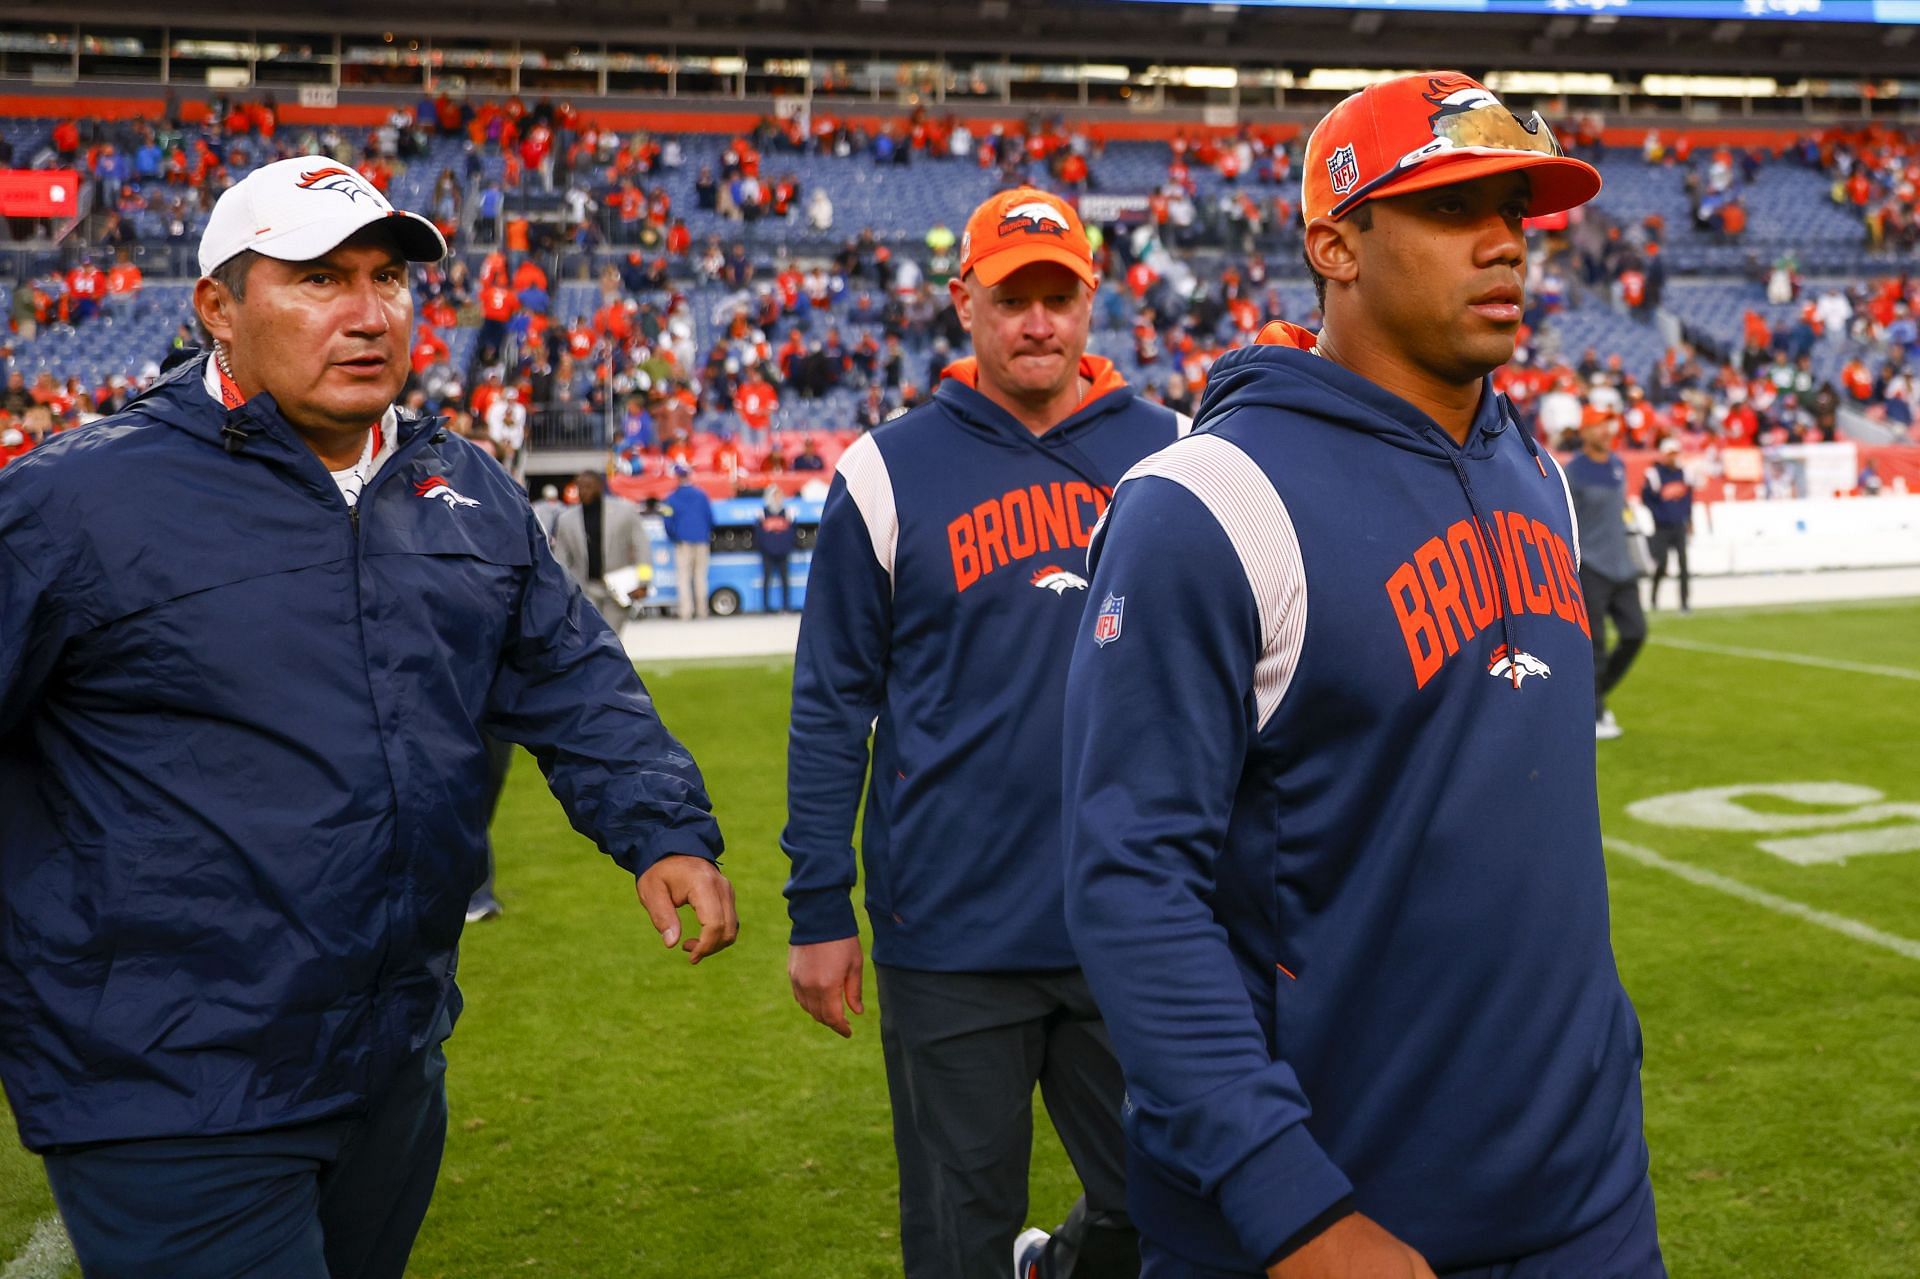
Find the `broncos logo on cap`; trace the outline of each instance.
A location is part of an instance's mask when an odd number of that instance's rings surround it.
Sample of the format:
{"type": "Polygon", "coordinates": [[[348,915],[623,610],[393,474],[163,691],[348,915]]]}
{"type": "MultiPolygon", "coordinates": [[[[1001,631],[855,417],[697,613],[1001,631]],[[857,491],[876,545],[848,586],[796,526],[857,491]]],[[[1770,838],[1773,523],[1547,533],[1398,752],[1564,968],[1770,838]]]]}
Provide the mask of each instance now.
{"type": "Polygon", "coordinates": [[[1044,234],[1063,237],[1071,228],[1067,218],[1049,203],[1035,200],[1016,205],[1006,210],[996,229],[1001,238],[1018,232],[1028,234],[1044,234]]]}
{"type": "Polygon", "coordinates": [[[365,181],[352,171],[341,166],[324,166],[315,169],[304,171],[296,182],[298,188],[308,190],[331,190],[345,195],[351,200],[358,200],[364,196],[377,204],[377,197],[365,181]]]}
{"type": "Polygon", "coordinates": [[[1462,76],[1429,77],[1427,90],[1421,96],[1436,109],[1428,120],[1435,136],[1461,146],[1481,145],[1510,146],[1511,142],[1498,135],[1509,134],[1516,123],[1530,134],[1536,133],[1534,125],[1514,114],[1488,89],[1462,76]],[[1471,119],[1477,113],[1490,110],[1499,116],[1492,118],[1471,119]]]}

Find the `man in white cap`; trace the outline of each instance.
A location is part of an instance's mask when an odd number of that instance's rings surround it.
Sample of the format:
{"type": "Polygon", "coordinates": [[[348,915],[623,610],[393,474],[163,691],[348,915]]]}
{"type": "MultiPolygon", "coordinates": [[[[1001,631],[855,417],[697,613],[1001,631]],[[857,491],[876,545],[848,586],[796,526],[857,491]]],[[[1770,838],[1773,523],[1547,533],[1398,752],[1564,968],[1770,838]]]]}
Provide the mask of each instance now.
{"type": "Polygon", "coordinates": [[[698,768],[662,725],[619,646],[555,561],[522,491],[472,444],[393,406],[409,369],[408,260],[435,261],[446,246],[427,220],[396,210],[352,168],[318,156],[265,165],[221,196],[202,241],[194,308],[216,347],[177,366],[119,414],[50,442],[0,474],[0,538],[14,555],[0,581],[0,860],[0,1075],[25,1145],[39,1153],[84,1271],[124,1279],[400,1277],[437,1177],[446,1124],[442,1045],[462,1004],[452,976],[464,909],[484,873],[488,734],[527,746],[575,823],[628,872],[665,945],[683,944],[677,907],[691,903],[701,927],[683,943],[695,962],[734,939],[732,892],[715,864],[722,845],[698,768]]]}

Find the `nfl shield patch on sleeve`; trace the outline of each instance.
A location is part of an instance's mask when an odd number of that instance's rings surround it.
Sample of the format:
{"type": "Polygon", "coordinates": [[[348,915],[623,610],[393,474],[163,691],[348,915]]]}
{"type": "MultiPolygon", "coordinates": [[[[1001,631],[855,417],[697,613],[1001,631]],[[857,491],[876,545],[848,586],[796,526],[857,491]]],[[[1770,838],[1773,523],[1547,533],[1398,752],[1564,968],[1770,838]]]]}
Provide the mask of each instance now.
{"type": "Polygon", "coordinates": [[[1092,636],[1097,646],[1103,647],[1119,638],[1122,631],[1124,597],[1109,593],[1103,601],[1096,615],[1092,636]]]}

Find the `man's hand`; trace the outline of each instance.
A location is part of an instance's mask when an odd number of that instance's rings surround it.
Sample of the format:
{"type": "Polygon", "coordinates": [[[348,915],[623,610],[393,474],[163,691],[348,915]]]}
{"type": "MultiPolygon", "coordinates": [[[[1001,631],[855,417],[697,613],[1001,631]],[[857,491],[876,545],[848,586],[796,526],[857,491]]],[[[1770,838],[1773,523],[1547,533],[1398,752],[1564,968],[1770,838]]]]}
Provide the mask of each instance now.
{"type": "Polygon", "coordinates": [[[862,989],[862,955],[860,939],[856,936],[826,942],[790,946],[788,965],[789,978],[795,999],[812,1017],[844,1038],[851,1038],[852,1031],[843,1004],[855,1014],[863,1014],[862,989]]]}
{"type": "Polygon", "coordinates": [[[636,893],[667,948],[679,946],[687,950],[692,964],[732,944],[740,931],[732,886],[714,862],[701,857],[677,854],[663,856],[636,881],[636,893]],[[699,933],[682,939],[678,908],[691,904],[699,927],[699,933]]]}
{"type": "Polygon", "coordinates": [[[1343,1218],[1268,1270],[1269,1279],[1435,1279],[1434,1272],[1421,1255],[1375,1222],[1356,1212],[1343,1218]]]}

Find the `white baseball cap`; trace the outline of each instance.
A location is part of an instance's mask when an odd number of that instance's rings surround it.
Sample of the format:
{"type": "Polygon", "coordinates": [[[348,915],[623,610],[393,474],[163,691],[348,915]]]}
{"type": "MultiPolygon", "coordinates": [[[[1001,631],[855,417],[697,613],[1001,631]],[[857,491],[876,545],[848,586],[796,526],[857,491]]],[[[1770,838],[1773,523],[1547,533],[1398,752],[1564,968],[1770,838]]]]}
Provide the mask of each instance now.
{"type": "Polygon", "coordinates": [[[400,250],[411,261],[438,261],[448,250],[440,231],[424,216],[397,210],[363,175],[334,158],[313,156],[287,159],[262,166],[228,189],[216,202],[199,245],[198,259],[202,274],[209,274],[242,251],[250,250],[275,259],[298,262],[321,257],[358,231],[385,218],[393,218],[400,250]]]}

